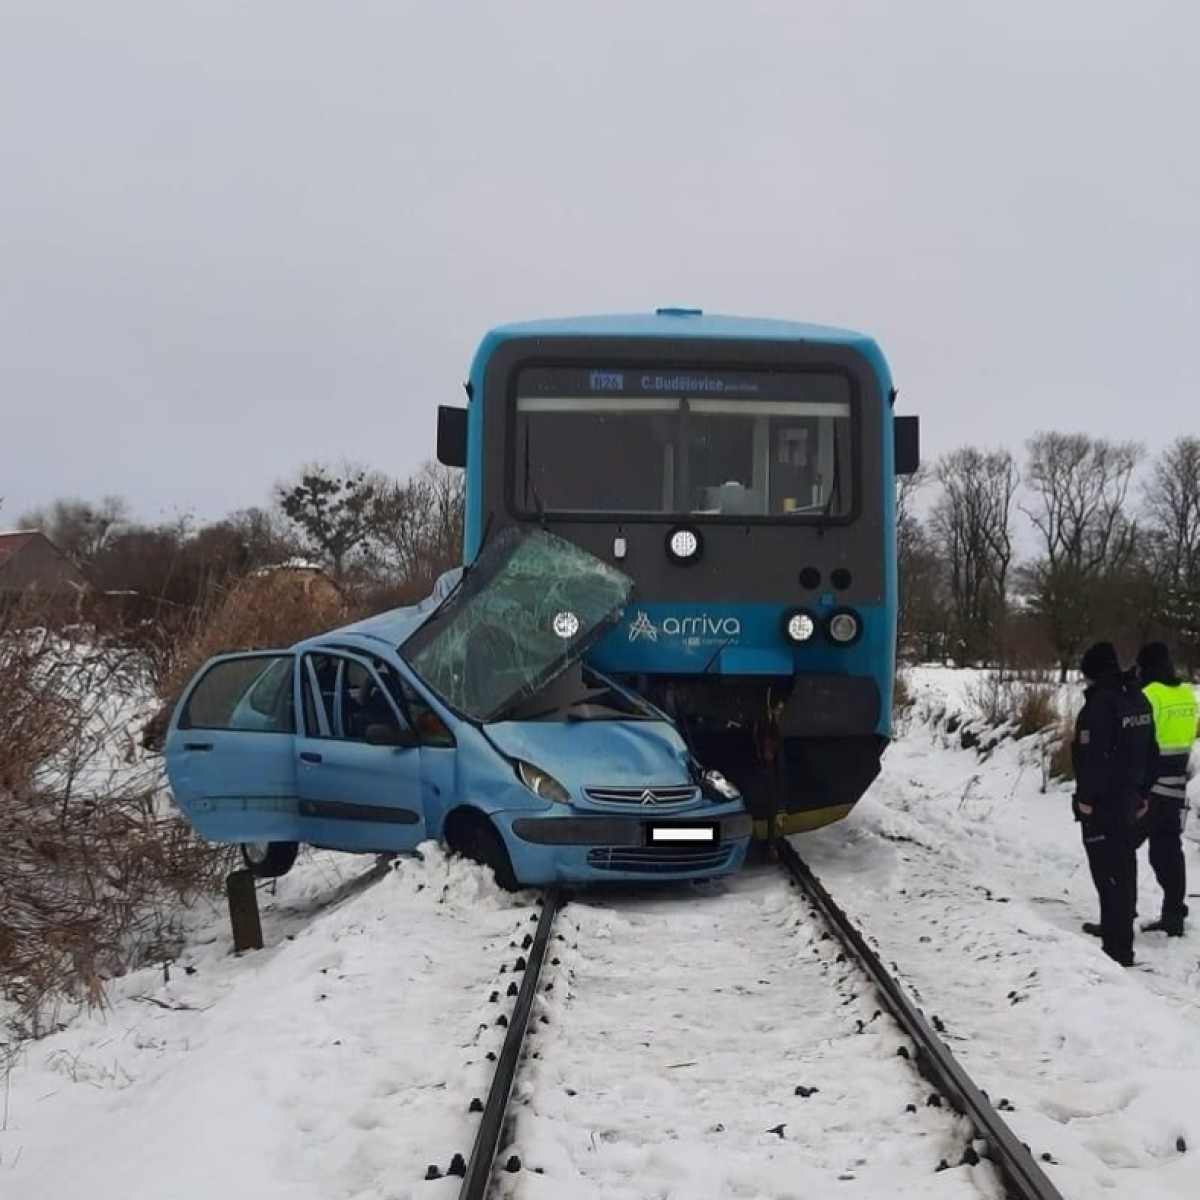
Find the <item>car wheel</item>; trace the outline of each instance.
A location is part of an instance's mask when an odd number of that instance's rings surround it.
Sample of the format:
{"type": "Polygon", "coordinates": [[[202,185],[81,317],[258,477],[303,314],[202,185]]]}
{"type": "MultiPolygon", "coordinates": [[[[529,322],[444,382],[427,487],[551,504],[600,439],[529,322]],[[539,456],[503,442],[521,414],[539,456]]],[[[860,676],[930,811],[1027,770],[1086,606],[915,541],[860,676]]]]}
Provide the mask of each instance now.
{"type": "Polygon", "coordinates": [[[464,856],[492,870],[498,886],[509,892],[516,892],[519,888],[509,854],[500,836],[487,819],[480,819],[471,822],[462,839],[461,850],[464,856]]]}
{"type": "Polygon", "coordinates": [[[287,874],[295,863],[298,853],[298,842],[270,842],[268,843],[243,843],[240,848],[243,861],[247,869],[257,878],[276,878],[287,874]]]}

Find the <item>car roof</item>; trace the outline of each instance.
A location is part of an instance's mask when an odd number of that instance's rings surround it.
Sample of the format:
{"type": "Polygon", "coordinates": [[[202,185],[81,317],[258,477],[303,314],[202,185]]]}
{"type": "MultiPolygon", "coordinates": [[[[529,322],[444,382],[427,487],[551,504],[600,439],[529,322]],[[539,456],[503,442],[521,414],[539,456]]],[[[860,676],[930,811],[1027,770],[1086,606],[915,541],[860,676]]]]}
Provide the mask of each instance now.
{"type": "Polygon", "coordinates": [[[336,643],[360,645],[363,649],[377,651],[379,642],[394,650],[424,624],[457,585],[464,570],[459,567],[446,572],[437,580],[430,595],[415,605],[398,607],[320,634],[295,644],[293,650],[300,652],[336,643]]]}

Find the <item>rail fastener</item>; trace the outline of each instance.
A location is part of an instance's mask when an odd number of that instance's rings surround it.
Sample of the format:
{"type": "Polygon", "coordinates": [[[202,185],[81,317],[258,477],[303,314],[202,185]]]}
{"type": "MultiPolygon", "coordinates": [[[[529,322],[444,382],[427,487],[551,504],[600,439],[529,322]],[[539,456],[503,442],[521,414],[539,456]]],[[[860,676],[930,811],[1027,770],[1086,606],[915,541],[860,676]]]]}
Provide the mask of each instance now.
{"type": "Polygon", "coordinates": [[[1061,1194],[1037,1164],[1033,1156],[975,1084],[895,978],[886,969],[854,925],[789,842],[781,840],[775,845],[780,861],[817,908],[848,952],[852,954],[876,987],[887,1009],[916,1047],[915,1065],[968,1121],[978,1138],[987,1143],[989,1159],[998,1171],[1012,1200],[1064,1200],[1061,1194]]]}

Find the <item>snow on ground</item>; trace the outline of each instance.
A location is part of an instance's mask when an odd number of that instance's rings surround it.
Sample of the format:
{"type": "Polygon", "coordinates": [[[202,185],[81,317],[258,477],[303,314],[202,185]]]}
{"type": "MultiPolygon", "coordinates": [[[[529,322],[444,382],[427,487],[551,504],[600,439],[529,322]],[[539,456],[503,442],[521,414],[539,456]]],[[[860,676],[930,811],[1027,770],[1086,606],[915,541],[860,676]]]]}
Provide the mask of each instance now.
{"type": "MultiPolygon", "coordinates": [[[[363,891],[345,886],[370,860],[314,852],[264,900],[265,951],[232,957],[222,905],[195,915],[187,949],[168,971],[145,970],[110,985],[110,1007],[22,1050],[0,1083],[0,1196],[5,1200],[341,1200],[448,1200],[459,1180],[424,1181],[426,1168],[468,1153],[478,1118],[466,1106],[486,1089],[513,958],[530,918],[530,896],[505,897],[477,869],[429,848],[363,891]]],[[[539,1004],[529,1070],[520,1083],[515,1147],[531,1168],[508,1180],[524,1196],[611,1197],[993,1195],[988,1166],[932,1173],[930,1163],[961,1157],[962,1132],[946,1114],[922,1107],[924,1087],[897,1066],[898,1036],[858,981],[771,872],[757,867],[728,882],[663,892],[597,893],[566,909],[553,989],[539,1004]]],[[[1067,1200],[1200,1195],[1200,919],[1184,939],[1139,935],[1137,968],[1118,968],[1078,928],[1096,906],[1065,787],[1043,792],[1041,766],[1029,743],[1004,742],[985,760],[917,721],[888,753],[882,779],[846,822],[796,841],[811,864],[945,1028],[948,1041],[1040,1158],[1067,1200]]],[[[968,673],[924,671],[912,683],[930,707],[966,703],[968,673]]],[[[1140,912],[1157,915],[1157,887],[1143,865],[1140,912]]],[[[1196,843],[1188,843],[1189,870],[1200,879],[1196,843]]]]}
{"type": "MultiPolygon", "coordinates": [[[[847,822],[796,841],[818,874],[917,991],[927,1011],[946,1022],[948,1043],[994,1099],[1007,1098],[1017,1109],[1008,1119],[1024,1140],[1051,1160],[1046,1169],[1066,1197],[1195,1197],[1200,1191],[1200,923],[1194,920],[1185,939],[1138,934],[1136,968],[1127,971],[1108,960],[1079,926],[1097,918],[1096,900],[1064,784],[1043,792],[1039,755],[1029,743],[1004,742],[985,761],[920,723],[889,750],[882,779],[847,822]]],[[[913,689],[935,700],[939,673],[949,685],[940,691],[952,711],[961,704],[967,681],[960,672],[924,672],[913,689]]],[[[1138,907],[1143,919],[1158,916],[1160,895],[1142,850],[1138,907]]],[[[1191,895],[1196,897],[1200,863],[1195,841],[1186,841],[1191,895]]]]}
{"type": "Polygon", "coordinates": [[[535,1025],[537,1058],[521,1080],[514,1147],[525,1165],[545,1174],[522,1175],[515,1194],[535,1200],[558,1198],[627,1200],[671,1196],[697,1200],[737,1197],[999,1197],[1002,1189],[990,1165],[960,1166],[971,1131],[947,1109],[925,1106],[931,1089],[900,1050],[908,1041],[878,1005],[855,966],[837,962],[837,946],[777,868],[758,866],[724,885],[667,892],[622,892],[568,908],[559,920],[573,947],[565,952],[547,1007],[549,1025],[535,1025]],[[937,1171],[943,1159],[956,1168],[937,1171]]]}
{"type": "Polygon", "coordinates": [[[266,950],[232,958],[224,915],[216,911],[164,983],[162,970],[139,972],[113,986],[111,1011],[79,1021],[65,1032],[26,1046],[0,1093],[0,1196],[7,1200],[235,1200],[439,1197],[456,1195],[455,1180],[424,1184],[426,1166],[468,1151],[476,1119],[466,1113],[470,1098],[485,1091],[490,1066],[483,1055],[503,1042],[489,994],[505,982],[498,972],[510,940],[523,936],[531,897],[507,897],[476,869],[432,851],[423,862],[406,860],[379,882],[336,903],[340,888],[372,860],[319,853],[279,884],[276,901],[263,911],[266,950]]]}

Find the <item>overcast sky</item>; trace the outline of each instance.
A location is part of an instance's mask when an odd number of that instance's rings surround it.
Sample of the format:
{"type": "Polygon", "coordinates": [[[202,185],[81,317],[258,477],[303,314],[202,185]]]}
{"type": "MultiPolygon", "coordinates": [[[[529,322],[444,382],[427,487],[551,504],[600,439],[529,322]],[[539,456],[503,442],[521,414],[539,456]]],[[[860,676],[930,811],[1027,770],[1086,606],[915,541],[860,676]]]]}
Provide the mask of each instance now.
{"type": "Polygon", "coordinates": [[[1191,1],[785,2],[405,3],[401,0],[0,0],[0,527],[56,495],[124,494],[146,520],[190,511],[203,518],[268,500],[271,485],[307,460],[352,459],[400,475],[433,455],[436,405],[457,402],[473,350],[487,327],[510,320],[674,305],[843,325],[877,336],[893,368],[904,411],[921,413],[929,455],[969,441],[1012,445],[1046,426],[1161,442],[1200,429],[1194,350],[1200,322],[1200,6],[1191,1]]]}

